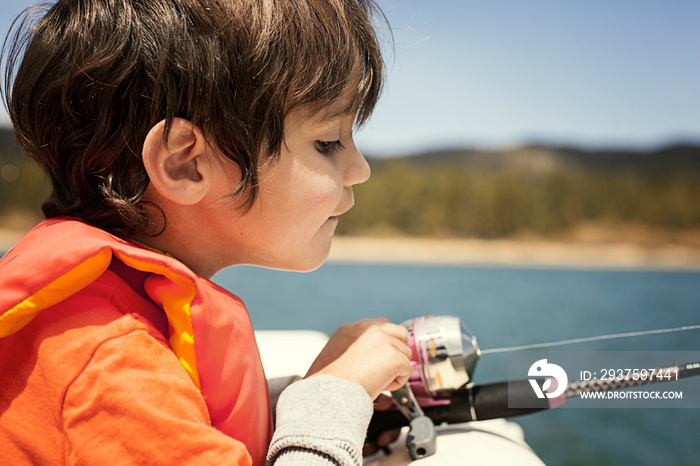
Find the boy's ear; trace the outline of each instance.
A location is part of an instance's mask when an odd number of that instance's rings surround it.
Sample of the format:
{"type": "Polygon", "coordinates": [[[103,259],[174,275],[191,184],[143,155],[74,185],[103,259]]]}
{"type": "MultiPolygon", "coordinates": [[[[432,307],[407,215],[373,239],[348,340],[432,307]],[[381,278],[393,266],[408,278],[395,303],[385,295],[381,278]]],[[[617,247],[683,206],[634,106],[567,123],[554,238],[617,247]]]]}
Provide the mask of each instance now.
{"type": "Polygon", "coordinates": [[[190,205],[195,204],[202,200],[210,185],[212,148],[206,143],[202,130],[189,121],[179,118],[174,118],[167,141],[164,134],[165,120],[161,121],[151,128],[144,142],[142,153],[143,162],[151,183],[161,197],[182,205],[190,205]]]}

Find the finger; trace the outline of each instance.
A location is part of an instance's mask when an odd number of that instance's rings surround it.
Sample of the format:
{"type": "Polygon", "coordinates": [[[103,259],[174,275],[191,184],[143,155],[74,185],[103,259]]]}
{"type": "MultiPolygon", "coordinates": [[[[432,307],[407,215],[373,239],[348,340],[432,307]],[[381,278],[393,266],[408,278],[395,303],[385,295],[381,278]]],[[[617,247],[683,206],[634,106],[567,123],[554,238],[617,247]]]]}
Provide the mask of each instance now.
{"type": "Polygon", "coordinates": [[[376,317],[374,318],[370,318],[361,320],[354,323],[360,326],[366,327],[375,326],[380,326],[386,324],[392,324],[387,318],[383,317],[376,317]]]}
{"type": "Polygon", "coordinates": [[[390,409],[393,407],[394,403],[392,398],[381,393],[378,398],[374,402],[374,407],[375,411],[385,411],[390,409]]]}
{"type": "Polygon", "coordinates": [[[397,390],[403,386],[408,381],[408,377],[406,379],[402,381],[401,379],[396,379],[389,384],[385,389],[385,390],[389,391],[393,391],[397,390]]]}
{"type": "Polygon", "coordinates": [[[367,441],[363,446],[362,455],[365,457],[373,454],[379,450],[379,448],[375,442],[373,442],[367,441]]]}
{"type": "Polygon", "coordinates": [[[410,361],[413,357],[413,353],[410,347],[404,342],[391,337],[391,340],[389,341],[390,345],[407,359],[410,361]]]}
{"type": "Polygon", "coordinates": [[[387,322],[380,326],[381,330],[387,334],[404,342],[407,342],[409,333],[407,329],[403,326],[387,322]]]}
{"type": "Polygon", "coordinates": [[[388,445],[398,439],[399,435],[400,435],[401,431],[400,429],[393,429],[395,430],[390,430],[382,432],[377,438],[376,442],[379,447],[382,447],[388,445]]]}
{"type": "Polygon", "coordinates": [[[400,388],[404,385],[409,381],[411,372],[410,367],[410,363],[407,372],[404,367],[395,378],[394,380],[390,382],[384,390],[387,391],[394,391],[400,388]]]}

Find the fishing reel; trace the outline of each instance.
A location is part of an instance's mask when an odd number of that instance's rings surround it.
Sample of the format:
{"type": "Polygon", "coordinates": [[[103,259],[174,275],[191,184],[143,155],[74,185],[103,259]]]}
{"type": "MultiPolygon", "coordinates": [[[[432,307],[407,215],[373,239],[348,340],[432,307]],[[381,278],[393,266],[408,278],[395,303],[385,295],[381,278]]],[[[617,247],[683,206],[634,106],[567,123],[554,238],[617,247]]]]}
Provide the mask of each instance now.
{"type": "Polygon", "coordinates": [[[435,453],[436,433],[433,420],[424,414],[423,408],[450,405],[453,392],[464,388],[471,383],[474,370],[480,355],[480,351],[476,336],[455,316],[435,316],[431,315],[418,317],[402,323],[409,331],[408,345],[412,351],[412,372],[408,382],[402,387],[391,394],[397,407],[409,421],[410,428],[406,442],[410,456],[415,460],[435,453]]]}
{"type": "Polygon", "coordinates": [[[420,405],[425,407],[448,404],[450,393],[467,385],[472,379],[476,364],[481,355],[477,338],[458,317],[443,315],[437,316],[431,315],[417,317],[401,323],[409,330],[408,346],[412,349],[412,371],[408,384],[420,405]]]}

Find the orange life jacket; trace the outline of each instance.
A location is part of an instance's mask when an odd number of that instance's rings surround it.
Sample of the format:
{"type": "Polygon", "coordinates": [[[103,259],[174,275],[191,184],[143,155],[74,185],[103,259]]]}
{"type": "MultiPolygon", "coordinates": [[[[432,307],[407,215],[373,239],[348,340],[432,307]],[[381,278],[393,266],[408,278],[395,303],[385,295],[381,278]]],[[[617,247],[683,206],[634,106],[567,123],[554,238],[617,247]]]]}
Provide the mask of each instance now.
{"type": "Polygon", "coordinates": [[[179,261],[167,255],[153,251],[68,217],[59,217],[43,221],[18,242],[0,261],[0,338],[8,336],[28,324],[40,311],[50,312],[50,308],[87,286],[105,272],[114,257],[133,269],[150,274],[143,285],[151,299],[162,308],[168,319],[170,347],[205,399],[213,427],[245,444],[255,464],[263,464],[272,432],[272,419],[267,384],[247,309],[239,298],[208,280],[195,274],[179,261]]]}

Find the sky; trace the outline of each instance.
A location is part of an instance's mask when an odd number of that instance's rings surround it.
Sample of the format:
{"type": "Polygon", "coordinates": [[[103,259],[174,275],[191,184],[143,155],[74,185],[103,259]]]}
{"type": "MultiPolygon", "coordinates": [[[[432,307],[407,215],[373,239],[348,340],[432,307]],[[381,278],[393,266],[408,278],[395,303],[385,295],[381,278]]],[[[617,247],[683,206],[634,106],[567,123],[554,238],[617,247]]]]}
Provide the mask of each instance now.
{"type": "MultiPolygon", "coordinates": [[[[528,143],[543,143],[595,148],[630,148],[651,149],[678,142],[700,142],[700,1],[685,0],[377,0],[391,26],[381,26],[382,37],[393,35],[393,42],[384,40],[388,74],[384,94],[370,122],[355,135],[358,146],[368,155],[404,155],[437,148],[484,147],[510,147],[528,143]]],[[[32,0],[3,0],[0,10],[0,31],[4,37],[12,18],[32,0]]]]}

